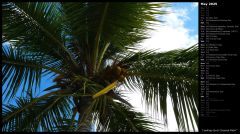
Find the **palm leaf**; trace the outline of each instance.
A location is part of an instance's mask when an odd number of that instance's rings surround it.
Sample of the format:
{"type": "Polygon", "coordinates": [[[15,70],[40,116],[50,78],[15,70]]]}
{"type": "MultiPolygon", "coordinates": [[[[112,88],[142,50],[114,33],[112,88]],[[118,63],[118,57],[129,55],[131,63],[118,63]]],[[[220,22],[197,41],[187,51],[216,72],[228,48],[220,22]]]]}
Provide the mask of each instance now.
{"type": "Polygon", "coordinates": [[[119,132],[151,132],[156,131],[157,128],[160,128],[161,124],[156,123],[150,120],[151,118],[146,116],[139,112],[136,112],[128,106],[118,102],[113,101],[108,99],[107,108],[104,114],[102,113],[95,114],[95,118],[98,118],[99,122],[97,124],[97,131],[119,132]]]}
{"type": "Polygon", "coordinates": [[[18,98],[16,102],[17,106],[13,105],[5,105],[3,108],[3,119],[3,124],[2,131],[13,131],[17,132],[22,131],[30,132],[45,131],[53,131],[54,126],[58,126],[64,123],[60,120],[63,118],[70,118],[71,112],[69,98],[64,97],[60,97],[52,96],[43,99],[26,108],[22,111],[15,114],[9,118],[8,117],[18,110],[29,105],[30,102],[34,100],[26,98],[25,99],[21,98],[18,98]]]}
{"type": "MultiPolygon", "coordinates": [[[[189,124],[191,124],[194,130],[194,123],[198,123],[198,113],[195,111],[198,111],[198,106],[197,79],[198,81],[197,73],[198,75],[197,68],[197,47],[195,46],[185,50],[174,50],[169,52],[163,53],[152,53],[147,56],[141,56],[137,58],[132,58],[136,55],[134,55],[125,60],[133,60],[131,65],[129,67],[132,72],[126,80],[126,86],[129,88],[136,89],[134,88],[140,89],[147,104],[151,107],[157,112],[160,110],[162,116],[165,120],[166,125],[167,123],[167,95],[171,96],[174,111],[177,122],[179,129],[189,130],[189,124]]],[[[122,64],[125,64],[123,59],[122,64]]]]}
{"type": "Polygon", "coordinates": [[[100,65],[104,56],[109,57],[108,53],[113,51],[116,52],[116,49],[120,50],[124,50],[124,46],[132,45],[139,42],[143,39],[147,38],[146,28],[148,29],[147,25],[151,25],[155,20],[154,15],[159,14],[165,13],[160,11],[156,9],[163,6],[163,4],[155,3],[86,3],[62,3],[63,10],[65,14],[66,18],[66,23],[71,27],[72,31],[73,38],[79,42],[79,47],[82,47],[83,53],[85,56],[88,55],[85,60],[85,62],[91,62],[92,70],[96,70],[100,65]],[[93,55],[84,54],[85,53],[90,53],[93,55]]]}
{"type": "MultiPolygon", "coordinates": [[[[150,120],[151,118],[147,116],[146,116],[139,112],[136,112],[131,108],[132,107],[121,102],[118,102],[113,99],[109,96],[103,95],[104,96],[100,96],[92,101],[90,107],[86,108],[81,121],[82,124],[73,130],[79,131],[79,128],[85,126],[87,122],[89,124],[94,123],[97,130],[98,131],[122,132],[131,132],[150,131],[157,131],[157,128],[160,128],[162,124],[156,123],[150,120]]],[[[91,128],[86,128],[84,127],[84,129],[89,129],[91,128]]]]}
{"type": "Polygon", "coordinates": [[[72,56],[69,52],[65,47],[63,41],[65,37],[63,34],[62,18],[59,5],[58,3],[41,3],[37,2],[33,3],[30,2],[26,3],[16,3],[8,2],[2,4],[4,14],[3,19],[3,34],[5,41],[18,40],[15,44],[16,47],[21,47],[29,51],[41,52],[47,55],[55,56],[53,57],[63,59],[68,59],[64,61],[70,60],[73,64],[73,65],[77,66],[72,56]]]}
{"type": "Polygon", "coordinates": [[[3,45],[2,48],[2,59],[3,67],[2,71],[4,75],[2,80],[4,87],[6,84],[6,88],[3,91],[3,95],[6,95],[5,98],[10,98],[14,97],[17,92],[17,91],[22,84],[22,89],[21,87],[22,92],[26,91],[29,92],[35,87],[35,91],[40,85],[41,75],[44,74],[48,74],[52,72],[52,73],[63,74],[62,70],[58,67],[58,62],[53,59],[48,58],[48,59],[43,58],[40,53],[31,53],[23,51],[20,49],[13,48],[9,45],[3,45]]]}

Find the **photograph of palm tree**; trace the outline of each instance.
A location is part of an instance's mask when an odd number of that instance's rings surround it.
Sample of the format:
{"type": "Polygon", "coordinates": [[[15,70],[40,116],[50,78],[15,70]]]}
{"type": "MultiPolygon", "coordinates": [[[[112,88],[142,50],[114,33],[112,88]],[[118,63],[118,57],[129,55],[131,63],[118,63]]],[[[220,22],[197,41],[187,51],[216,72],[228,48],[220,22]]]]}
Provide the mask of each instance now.
{"type": "Polygon", "coordinates": [[[184,3],[142,2],[117,2],[111,3],[81,2],[77,3],[63,2],[3,2],[2,7],[2,84],[2,104],[2,131],[7,132],[58,132],[62,131],[73,132],[139,132],[162,131],[198,131],[198,120],[199,116],[198,105],[198,4],[193,2],[184,3]]]}

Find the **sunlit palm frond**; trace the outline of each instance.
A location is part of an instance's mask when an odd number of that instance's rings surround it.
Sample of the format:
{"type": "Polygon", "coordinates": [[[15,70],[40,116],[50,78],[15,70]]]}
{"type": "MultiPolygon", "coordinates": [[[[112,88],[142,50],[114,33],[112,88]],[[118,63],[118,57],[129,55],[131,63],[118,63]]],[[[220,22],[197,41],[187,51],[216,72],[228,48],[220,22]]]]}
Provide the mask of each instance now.
{"type": "MultiPolygon", "coordinates": [[[[138,57],[138,60],[132,61],[132,63],[129,67],[132,72],[126,80],[126,85],[128,88],[137,89],[141,91],[146,102],[156,112],[160,111],[167,124],[167,96],[169,95],[171,99],[175,115],[179,129],[189,130],[190,123],[193,129],[197,129],[194,125],[195,123],[198,124],[198,88],[197,84],[198,76],[198,67],[197,46],[195,46],[185,50],[174,50],[169,52],[161,53],[154,53],[150,54],[145,58],[138,57]]],[[[132,57],[128,59],[133,59],[132,57]]]]}
{"type": "Polygon", "coordinates": [[[92,122],[94,122],[97,131],[101,131],[106,132],[106,131],[111,132],[143,132],[156,131],[164,125],[162,124],[156,123],[153,121],[151,121],[151,118],[145,115],[142,114],[144,113],[136,112],[134,111],[131,106],[122,103],[112,99],[111,97],[107,96],[102,96],[97,98],[96,98],[86,112],[89,113],[89,116],[92,116],[92,122]]]}
{"type": "Polygon", "coordinates": [[[106,118],[102,119],[104,120],[104,123],[102,127],[103,129],[101,130],[100,128],[100,131],[119,132],[152,132],[157,131],[160,127],[161,129],[162,124],[157,123],[153,121],[151,121],[151,117],[149,117],[145,115],[142,114],[144,113],[134,111],[131,107],[128,106],[118,102],[113,101],[110,103],[109,110],[108,108],[109,113],[106,118]]]}

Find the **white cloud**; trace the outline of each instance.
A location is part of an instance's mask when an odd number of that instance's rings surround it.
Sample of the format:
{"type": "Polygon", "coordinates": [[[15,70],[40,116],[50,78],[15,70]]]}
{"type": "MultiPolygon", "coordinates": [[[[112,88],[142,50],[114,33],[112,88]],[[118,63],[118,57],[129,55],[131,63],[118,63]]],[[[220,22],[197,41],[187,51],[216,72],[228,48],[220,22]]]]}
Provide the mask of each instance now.
{"type": "Polygon", "coordinates": [[[192,8],[198,8],[198,2],[194,2],[193,4],[192,2],[192,8]]]}
{"type": "Polygon", "coordinates": [[[140,44],[142,48],[151,49],[159,49],[159,51],[166,51],[179,48],[185,48],[195,44],[198,42],[198,35],[191,35],[190,32],[193,29],[189,29],[184,25],[186,21],[192,20],[191,19],[188,15],[189,9],[182,9],[184,8],[174,9],[170,7],[166,8],[166,10],[170,13],[161,17],[160,19],[164,21],[166,21],[165,22],[153,28],[156,29],[150,33],[151,38],[147,39],[140,44]]]}

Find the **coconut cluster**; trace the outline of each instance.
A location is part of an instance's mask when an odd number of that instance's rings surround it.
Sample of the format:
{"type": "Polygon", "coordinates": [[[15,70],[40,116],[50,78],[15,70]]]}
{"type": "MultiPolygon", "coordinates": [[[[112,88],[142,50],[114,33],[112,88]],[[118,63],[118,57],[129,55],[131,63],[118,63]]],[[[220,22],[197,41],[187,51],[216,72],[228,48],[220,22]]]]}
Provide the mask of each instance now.
{"type": "Polygon", "coordinates": [[[124,81],[125,75],[126,77],[127,71],[123,68],[122,68],[119,66],[114,66],[113,68],[113,72],[114,71],[116,75],[116,79],[121,82],[124,81]]]}
{"type": "Polygon", "coordinates": [[[107,66],[105,73],[106,78],[109,79],[113,80],[117,80],[121,82],[123,82],[125,77],[127,74],[127,73],[126,69],[122,68],[121,67],[117,65],[112,65],[114,66],[109,67],[111,66],[107,66]]]}

